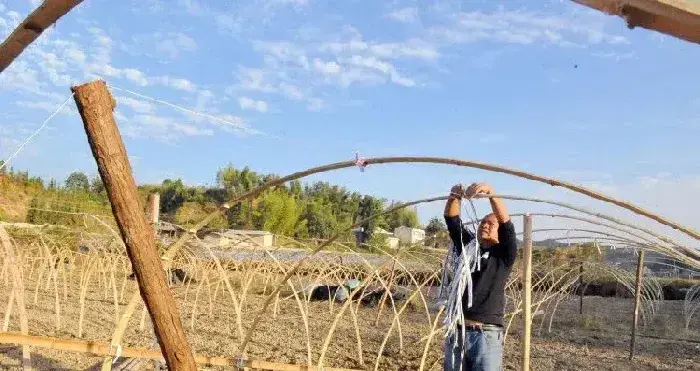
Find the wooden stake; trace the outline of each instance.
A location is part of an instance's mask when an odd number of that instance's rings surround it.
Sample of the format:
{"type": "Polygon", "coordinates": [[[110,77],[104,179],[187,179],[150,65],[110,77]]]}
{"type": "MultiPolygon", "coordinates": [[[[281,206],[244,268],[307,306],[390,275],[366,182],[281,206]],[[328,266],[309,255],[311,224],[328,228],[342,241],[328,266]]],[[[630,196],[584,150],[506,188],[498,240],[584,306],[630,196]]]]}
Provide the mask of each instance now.
{"type": "Polygon", "coordinates": [[[638,322],[638,316],[640,304],[643,275],[644,255],[644,251],[640,249],[638,257],[637,273],[636,282],[635,297],[635,301],[632,326],[631,333],[630,352],[629,359],[632,360],[634,356],[635,350],[636,333],[638,322]]]}
{"type": "Polygon", "coordinates": [[[157,192],[153,194],[149,194],[148,198],[149,208],[148,206],[149,216],[149,220],[151,224],[156,224],[159,220],[160,200],[160,196],[157,192]]]}
{"type": "Polygon", "coordinates": [[[524,223],[524,233],[523,237],[524,241],[523,250],[523,328],[522,355],[522,371],[530,371],[530,353],[531,323],[532,319],[531,312],[531,277],[532,273],[531,269],[532,251],[532,217],[529,213],[524,215],[523,219],[524,223]]]}
{"type": "Polygon", "coordinates": [[[174,298],[168,287],[164,270],[156,248],[154,230],[149,226],[140,206],[136,185],[123,141],[113,116],[113,110],[116,104],[104,81],[100,80],[71,88],[82,119],[91,149],[97,163],[99,172],[106,189],[116,221],[118,225],[140,289],[140,293],[149,311],[163,355],[170,370],[197,370],[191,349],[184,332],[174,298]]]}

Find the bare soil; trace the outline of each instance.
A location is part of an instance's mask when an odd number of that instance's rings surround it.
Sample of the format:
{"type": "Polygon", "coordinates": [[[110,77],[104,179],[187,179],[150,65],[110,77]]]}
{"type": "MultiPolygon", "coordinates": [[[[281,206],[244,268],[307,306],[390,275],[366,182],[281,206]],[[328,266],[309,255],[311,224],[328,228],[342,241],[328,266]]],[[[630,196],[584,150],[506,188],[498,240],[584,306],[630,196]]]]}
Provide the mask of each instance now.
{"type": "MultiPolygon", "coordinates": [[[[548,328],[549,316],[537,315],[533,324],[532,370],[700,370],[700,322],[696,318],[685,331],[682,301],[661,302],[656,316],[640,329],[635,360],[629,361],[629,331],[633,303],[631,299],[586,297],[584,301],[584,315],[578,314],[578,297],[565,300],[559,304],[550,332],[548,328]]],[[[436,313],[432,310],[429,319],[420,300],[413,300],[400,317],[400,328],[395,326],[378,361],[377,353],[392,323],[393,311],[390,306],[385,308],[376,327],[377,308],[360,307],[357,316],[364,364],[360,363],[354,322],[349,309],[341,316],[325,357],[325,366],[374,369],[376,363],[379,370],[419,370],[426,340],[436,313]]],[[[215,287],[200,286],[198,295],[196,284],[189,286],[173,288],[180,307],[182,321],[194,351],[203,355],[235,357],[239,339],[236,328],[235,313],[228,294],[222,285],[214,297],[215,287]]],[[[293,298],[279,301],[276,311],[272,305],[253,337],[248,354],[249,358],[285,363],[305,364],[307,360],[307,337],[297,302],[293,298]]],[[[34,280],[26,283],[25,299],[28,306],[31,334],[71,339],[76,338],[80,308],[77,288],[68,287],[67,301],[59,284],[60,324],[56,326],[55,299],[56,293],[52,284],[47,288],[44,283],[37,289],[34,280]]],[[[96,280],[87,293],[83,339],[108,342],[114,327],[115,309],[112,290],[99,287],[96,280]]],[[[37,370],[78,370],[99,369],[101,357],[75,353],[33,348],[31,357],[37,370]]],[[[325,338],[342,305],[325,302],[310,302],[309,307],[309,334],[312,363],[317,364],[325,338]]],[[[147,318],[143,330],[138,329],[143,311],[139,306],[124,337],[123,346],[153,347],[153,333],[147,318]]],[[[515,318],[506,339],[504,370],[520,369],[520,317],[515,318]]],[[[13,345],[0,345],[0,369],[20,369],[21,349],[13,345]]],[[[441,370],[442,337],[439,333],[433,338],[425,360],[425,369],[441,370]]],[[[262,293],[247,295],[244,302],[243,325],[248,329],[264,298],[262,293]]],[[[0,280],[0,308],[3,318],[10,287],[8,281],[0,280]]],[[[119,312],[123,309],[136,283],[128,280],[123,297],[119,298],[119,312]]],[[[15,310],[11,317],[9,331],[19,331],[19,320],[15,310]]],[[[150,362],[143,362],[141,369],[153,369],[150,362]]]]}

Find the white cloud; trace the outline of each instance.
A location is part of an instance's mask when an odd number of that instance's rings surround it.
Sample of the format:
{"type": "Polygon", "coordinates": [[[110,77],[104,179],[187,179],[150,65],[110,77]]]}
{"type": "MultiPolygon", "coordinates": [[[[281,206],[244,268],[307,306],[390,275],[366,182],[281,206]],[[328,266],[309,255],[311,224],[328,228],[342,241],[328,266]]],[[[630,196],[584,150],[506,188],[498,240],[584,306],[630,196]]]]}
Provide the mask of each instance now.
{"type": "Polygon", "coordinates": [[[429,33],[443,43],[454,44],[471,43],[485,41],[527,45],[537,43],[552,44],[564,47],[584,47],[597,44],[619,45],[628,43],[626,37],[605,33],[601,16],[586,16],[587,13],[579,16],[555,15],[549,15],[532,12],[508,10],[501,9],[497,11],[488,13],[477,11],[459,13],[451,17],[451,23],[433,26],[429,28],[429,33]]]}
{"type": "Polygon", "coordinates": [[[418,18],[418,12],[417,8],[413,7],[405,7],[407,8],[398,9],[392,12],[387,15],[388,17],[400,22],[408,23],[415,22],[418,18]]]}
{"type": "Polygon", "coordinates": [[[393,59],[406,58],[412,58],[426,60],[428,61],[437,59],[440,55],[435,46],[418,39],[413,39],[405,42],[397,43],[380,43],[374,44],[369,47],[369,51],[376,56],[393,59]]]}
{"type": "MultiPolygon", "coordinates": [[[[87,33],[81,34],[63,31],[62,27],[49,29],[14,63],[0,75],[0,91],[22,92],[22,99],[15,99],[16,105],[26,108],[53,112],[66,98],[65,94],[68,85],[94,78],[106,78],[116,86],[129,87],[118,79],[140,86],[153,86],[153,93],[156,98],[174,102],[173,98],[162,98],[163,93],[174,90],[188,92],[194,95],[185,98],[200,114],[187,113],[172,107],[155,106],[153,102],[122,96],[117,97],[119,103],[114,115],[125,128],[125,134],[136,137],[163,139],[169,141],[188,136],[212,135],[216,131],[225,131],[242,135],[256,135],[262,133],[249,127],[241,117],[217,114],[219,105],[223,102],[214,92],[200,87],[194,82],[188,79],[169,76],[150,76],[144,72],[144,64],[120,66],[114,62],[125,58],[113,58],[113,54],[127,52],[123,47],[115,48],[121,38],[113,40],[101,27],[86,26],[87,33]],[[166,112],[166,116],[161,115],[160,111],[166,112]]],[[[196,41],[183,33],[174,33],[168,35],[179,52],[197,50],[196,41]]],[[[0,34],[9,33],[21,19],[19,12],[0,12],[0,34]]],[[[251,109],[264,110],[268,108],[265,101],[256,101],[251,109]]],[[[71,114],[76,111],[64,107],[63,113],[71,114]]],[[[152,38],[150,46],[155,49],[152,38]]],[[[117,30],[116,35],[124,36],[117,30]]],[[[176,102],[185,107],[189,105],[176,102]]]]}
{"type": "Polygon", "coordinates": [[[275,92],[276,88],[271,83],[267,82],[266,73],[263,69],[257,68],[253,68],[239,67],[237,74],[239,80],[242,88],[248,90],[264,92],[275,92]]]}
{"type": "Polygon", "coordinates": [[[181,118],[167,117],[150,114],[138,113],[132,116],[128,116],[119,110],[119,114],[115,114],[124,130],[125,135],[135,138],[150,138],[165,142],[172,142],[184,136],[208,136],[213,135],[213,130],[205,127],[199,127],[190,123],[183,123],[181,118]]]}
{"type": "Polygon", "coordinates": [[[195,92],[197,89],[196,85],[192,82],[186,79],[180,78],[176,78],[168,76],[162,76],[158,77],[149,79],[151,83],[164,85],[175,89],[184,91],[189,92],[195,92]]]}
{"type": "Polygon", "coordinates": [[[316,57],[313,61],[313,66],[316,71],[320,72],[325,75],[338,75],[341,71],[341,67],[337,62],[333,61],[323,61],[316,57]]]}
{"type": "Polygon", "coordinates": [[[157,42],[156,47],[157,51],[167,54],[171,59],[175,59],[183,52],[192,52],[197,50],[198,45],[194,39],[183,33],[172,33],[157,42]]]}
{"type": "MultiPolygon", "coordinates": [[[[40,101],[20,101],[16,102],[17,105],[24,108],[41,110],[50,113],[54,113],[63,102],[58,102],[58,103],[45,100],[40,101]]],[[[77,111],[71,107],[65,106],[58,113],[67,115],[77,111]]],[[[65,97],[62,98],[65,99],[65,97]]]]}
{"type": "Polygon", "coordinates": [[[238,102],[242,110],[252,110],[257,111],[263,113],[267,112],[268,106],[265,101],[260,101],[252,99],[248,97],[239,97],[238,102]]]}
{"type": "Polygon", "coordinates": [[[76,49],[70,48],[72,49],[66,49],[66,56],[73,62],[82,65],[86,60],[86,56],[84,52],[82,50],[76,49]]]}
{"type": "Polygon", "coordinates": [[[603,59],[611,59],[617,61],[634,58],[635,54],[633,52],[629,52],[621,53],[613,51],[609,51],[607,52],[595,52],[591,53],[592,56],[603,59]]]}
{"type": "Polygon", "coordinates": [[[155,111],[155,107],[149,102],[132,98],[130,97],[117,96],[116,99],[118,103],[127,106],[137,113],[142,114],[153,114],[155,111]]]}
{"type": "Polygon", "coordinates": [[[142,86],[144,86],[148,85],[148,82],[144,74],[140,71],[136,69],[131,68],[127,68],[123,70],[122,70],[124,74],[127,79],[142,86]]]}
{"type": "Polygon", "coordinates": [[[285,83],[281,83],[280,88],[284,95],[293,100],[301,100],[305,97],[301,90],[297,87],[296,86],[285,83]]]}
{"type": "Polygon", "coordinates": [[[322,99],[318,98],[311,98],[308,100],[307,109],[310,111],[320,111],[324,106],[324,102],[322,99]]]}
{"type": "Polygon", "coordinates": [[[400,75],[392,64],[378,59],[374,57],[364,57],[357,55],[353,55],[347,62],[352,65],[365,68],[377,70],[389,77],[391,81],[399,85],[408,87],[415,86],[415,81],[409,78],[400,75]]]}
{"type": "Polygon", "coordinates": [[[24,60],[18,60],[13,63],[4,71],[0,75],[0,89],[15,90],[24,91],[37,94],[43,89],[44,84],[40,82],[38,71],[33,68],[24,60]]]}

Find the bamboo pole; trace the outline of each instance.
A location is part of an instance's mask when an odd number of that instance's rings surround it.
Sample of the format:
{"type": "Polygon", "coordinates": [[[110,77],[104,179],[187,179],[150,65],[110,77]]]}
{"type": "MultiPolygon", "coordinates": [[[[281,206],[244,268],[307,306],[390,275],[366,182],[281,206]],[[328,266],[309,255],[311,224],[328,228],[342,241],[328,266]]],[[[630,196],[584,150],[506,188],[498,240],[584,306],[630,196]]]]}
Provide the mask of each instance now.
{"type": "MultiPolygon", "coordinates": [[[[20,327],[22,334],[28,334],[28,316],[26,311],[24,286],[21,273],[18,264],[21,264],[16,259],[15,253],[9,236],[3,226],[0,225],[0,242],[4,247],[5,252],[13,282],[14,297],[17,303],[20,321],[20,327]]],[[[30,351],[28,344],[23,344],[22,351],[22,365],[24,370],[32,370],[30,351]]]]}
{"type": "Polygon", "coordinates": [[[27,18],[15,28],[11,34],[0,45],[0,74],[34,41],[49,27],[73,8],[82,2],[82,0],[45,0],[40,6],[27,16],[27,18]]]}
{"type": "MultiPolygon", "coordinates": [[[[39,336],[27,335],[11,332],[0,333],[0,344],[7,344],[30,345],[34,347],[90,354],[100,356],[116,356],[116,348],[107,343],[102,342],[62,339],[39,336]]],[[[321,371],[321,368],[313,366],[276,363],[266,361],[236,358],[216,357],[197,355],[192,358],[197,363],[204,366],[226,366],[241,369],[258,369],[278,371],[321,371]]],[[[120,356],[126,358],[137,358],[157,360],[162,360],[162,354],[160,350],[154,349],[131,347],[122,347],[120,356]]],[[[360,371],[351,369],[323,367],[323,371],[360,371]]]]}
{"type": "Polygon", "coordinates": [[[579,314],[583,315],[583,304],[584,290],[583,277],[584,269],[583,262],[581,262],[579,268],[579,286],[580,290],[579,297],[579,314]]]}
{"type": "MultiPolygon", "coordinates": [[[[700,233],[689,227],[685,226],[626,201],[616,199],[584,187],[571,183],[552,178],[545,177],[518,170],[482,162],[434,157],[407,157],[368,158],[363,160],[363,166],[396,163],[422,163],[441,164],[474,168],[493,172],[506,174],[567,189],[604,202],[610,203],[680,231],[695,239],[700,241],[700,233]]],[[[240,195],[230,201],[223,204],[191,229],[195,232],[206,226],[223,212],[239,202],[259,195],[266,189],[284,184],[291,181],[315,174],[357,166],[357,161],[345,161],[311,168],[291,174],[287,176],[271,180],[264,184],[240,195]]],[[[190,234],[184,234],[175,243],[170,246],[164,256],[166,260],[173,258],[190,238],[190,234]]],[[[700,253],[684,247],[684,251],[694,258],[700,258],[700,253]]]]}
{"type": "Polygon", "coordinates": [[[532,254],[532,216],[526,213],[523,218],[524,223],[523,266],[523,329],[522,352],[522,371],[530,371],[530,349],[531,327],[532,318],[531,313],[531,292],[532,288],[531,284],[532,274],[531,266],[532,254]]]}
{"type": "Polygon", "coordinates": [[[636,280],[635,297],[635,301],[633,317],[631,333],[630,352],[629,359],[632,360],[634,356],[635,350],[636,333],[638,322],[638,317],[640,305],[641,291],[642,287],[643,275],[644,255],[644,251],[640,250],[639,252],[637,270],[636,280]]]}
{"type": "Polygon", "coordinates": [[[157,338],[169,369],[174,370],[195,370],[196,366],[190,347],[184,332],[174,298],[168,287],[164,271],[155,244],[155,237],[153,232],[141,210],[138,194],[126,151],[113,115],[113,111],[116,103],[104,81],[98,80],[80,86],[72,87],[76,104],[81,115],[89,142],[108,196],[139,286],[140,292],[152,318],[157,338]]]}
{"type": "Polygon", "coordinates": [[[377,326],[382,312],[387,295],[391,298],[391,288],[394,280],[395,270],[396,259],[395,258],[392,262],[391,270],[388,287],[386,292],[381,297],[377,314],[374,324],[374,326],[377,326]]]}

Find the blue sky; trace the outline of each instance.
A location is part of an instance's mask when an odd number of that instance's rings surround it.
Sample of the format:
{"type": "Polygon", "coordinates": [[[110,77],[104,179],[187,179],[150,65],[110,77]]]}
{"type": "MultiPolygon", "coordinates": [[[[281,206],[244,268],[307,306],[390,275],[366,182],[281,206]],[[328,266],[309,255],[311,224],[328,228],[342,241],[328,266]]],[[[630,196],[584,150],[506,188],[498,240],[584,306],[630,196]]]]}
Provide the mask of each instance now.
{"type": "MultiPolygon", "coordinates": [[[[356,150],[363,156],[424,155],[480,160],[574,181],[638,203],[697,228],[700,222],[692,209],[700,207],[696,191],[700,185],[700,149],[696,142],[700,131],[699,46],[643,29],[629,30],[621,19],[607,16],[568,1],[386,1],[255,0],[247,2],[188,0],[107,1],[87,0],[43,35],[0,77],[0,158],[5,158],[69,96],[69,86],[102,77],[113,86],[221,118],[217,121],[179,111],[116,89],[117,117],[138,182],[158,182],[176,176],[191,184],[212,184],[217,168],[227,163],[282,174],[326,163],[352,159],[356,150]]],[[[569,200],[608,210],[606,206],[544,186],[484,172],[438,166],[393,165],[340,171],[315,177],[389,198],[408,200],[444,193],[452,183],[485,180],[504,192],[569,200]]],[[[13,167],[61,180],[74,170],[97,174],[79,118],[71,101],[12,162],[13,167]]],[[[4,38],[33,8],[38,1],[12,0],[0,3],[0,36],[4,38]]],[[[439,205],[420,208],[423,220],[439,212],[439,205]]],[[[513,205],[514,211],[535,210],[533,205],[513,205]]]]}

